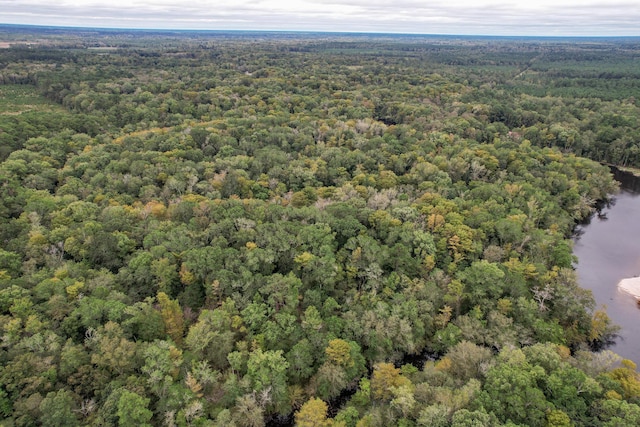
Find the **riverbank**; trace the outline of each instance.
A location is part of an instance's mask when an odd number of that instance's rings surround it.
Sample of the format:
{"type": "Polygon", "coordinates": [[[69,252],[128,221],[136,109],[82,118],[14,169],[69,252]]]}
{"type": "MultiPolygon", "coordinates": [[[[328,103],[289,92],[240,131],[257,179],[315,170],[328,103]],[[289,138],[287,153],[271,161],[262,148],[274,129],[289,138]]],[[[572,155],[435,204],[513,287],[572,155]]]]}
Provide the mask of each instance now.
{"type": "Polygon", "coordinates": [[[616,165],[607,163],[604,163],[604,165],[611,167],[617,168],[620,172],[621,171],[632,174],[636,177],[640,177],[640,168],[629,167],[616,165]]]}
{"type": "Polygon", "coordinates": [[[640,178],[612,167],[612,172],[620,185],[620,191],[613,195],[612,202],[604,205],[599,215],[595,215],[578,226],[574,238],[574,254],[579,261],[575,266],[580,286],[591,291],[595,299],[597,307],[605,307],[612,322],[621,327],[616,342],[610,349],[628,359],[640,363],[640,325],[638,321],[640,312],[637,302],[640,292],[638,288],[630,289],[632,293],[618,287],[622,280],[633,279],[622,284],[634,283],[640,272],[640,222],[636,219],[640,217],[640,178]]]}

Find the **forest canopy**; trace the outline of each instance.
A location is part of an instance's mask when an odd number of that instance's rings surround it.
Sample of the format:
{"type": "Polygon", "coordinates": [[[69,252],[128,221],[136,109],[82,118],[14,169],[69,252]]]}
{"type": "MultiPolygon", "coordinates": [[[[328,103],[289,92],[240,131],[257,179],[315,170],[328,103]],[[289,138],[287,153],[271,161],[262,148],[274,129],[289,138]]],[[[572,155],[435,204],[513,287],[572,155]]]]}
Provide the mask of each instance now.
{"type": "Polygon", "coordinates": [[[640,45],[636,39],[596,40],[462,38],[307,34],[181,33],[28,30],[0,27],[0,37],[11,41],[0,55],[0,422],[6,426],[145,426],[389,426],[634,426],[640,423],[640,381],[635,364],[603,349],[616,332],[605,312],[577,283],[570,237],[575,225],[618,188],[604,163],[640,167],[640,45]]]}

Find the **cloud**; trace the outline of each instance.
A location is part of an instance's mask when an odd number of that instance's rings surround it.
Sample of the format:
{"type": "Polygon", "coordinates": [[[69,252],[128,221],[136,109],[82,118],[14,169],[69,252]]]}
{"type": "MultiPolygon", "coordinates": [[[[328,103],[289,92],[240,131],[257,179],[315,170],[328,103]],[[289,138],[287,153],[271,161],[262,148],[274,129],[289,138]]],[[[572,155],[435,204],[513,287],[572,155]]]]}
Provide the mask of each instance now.
{"type": "Polygon", "coordinates": [[[397,0],[393,2],[378,0],[230,0],[222,2],[199,0],[113,0],[109,2],[94,0],[60,0],[54,4],[47,0],[0,0],[1,22],[6,23],[49,25],[226,30],[230,29],[251,30],[278,30],[399,32],[404,33],[525,35],[640,35],[640,3],[636,0],[619,0],[615,2],[572,0],[473,0],[397,0]]]}

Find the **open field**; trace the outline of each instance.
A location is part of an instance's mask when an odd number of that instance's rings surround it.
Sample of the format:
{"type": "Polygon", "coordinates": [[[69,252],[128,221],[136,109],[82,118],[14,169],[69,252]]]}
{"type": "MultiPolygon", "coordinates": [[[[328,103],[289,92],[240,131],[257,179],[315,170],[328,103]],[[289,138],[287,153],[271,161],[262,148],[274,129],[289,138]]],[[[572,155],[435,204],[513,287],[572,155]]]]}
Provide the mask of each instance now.
{"type": "Polygon", "coordinates": [[[62,108],[40,95],[35,87],[27,85],[0,85],[0,115],[13,115],[35,110],[40,111],[62,110],[62,108]]]}

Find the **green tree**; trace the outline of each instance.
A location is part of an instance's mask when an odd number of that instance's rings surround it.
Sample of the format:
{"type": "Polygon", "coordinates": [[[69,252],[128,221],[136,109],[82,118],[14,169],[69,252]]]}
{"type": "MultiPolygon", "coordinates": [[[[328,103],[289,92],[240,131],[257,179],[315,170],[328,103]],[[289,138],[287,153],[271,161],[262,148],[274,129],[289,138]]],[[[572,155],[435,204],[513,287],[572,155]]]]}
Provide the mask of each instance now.
{"type": "Polygon", "coordinates": [[[281,407],[286,402],[287,394],[286,372],[289,366],[281,351],[263,351],[259,348],[250,353],[247,363],[247,378],[250,382],[253,391],[259,393],[265,391],[271,393],[275,407],[281,407]]]}
{"type": "Polygon", "coordinates": [[[166,397],[170,387],[178,378],[183,361],[182,355],[182,351],[169,342],[156,340],[152,343],[149,343],[147,347],[144,351],[144,357],[145,361],[144,365],[141,369],[143,373],[147,375],[146,379],[150,388],[155,394],[161,398],[166,397]]]}
{"type": "Polygon", "coordinates": [[[543,392],[538,387],[538,382],[545,379],[545,370],[538,366],[531,366],[526,360],[524,353],[520,350],[503,349],[500,355],[497,365],[490,369],[487,374],[482,393],[479,399],[484,408],[489,412],[493,412],[502,423],[509,421],[520,424],[535,426],[543,426],[546,418],[546,412],[551,406],[546,400],[543,392]]]}
{"type": "Polygon", "coordinates": [[[315,364],[314,351],[313,347],[308,340],[304,338],[294,345],[288,353],[287,352],[286,358],[289,365],[288,374],[289,378],[295,383],[301,384],[311,377],[315,371],[315,364]]]}
{"type": "Polygon", "coordinates": [[[76,414],[76,405],[73,397],[71,393],[65,390],[60,390],[56,392],[51,392],[41,401],[39,408],[42,414],[41,419],[42,425],[48,425],[57,427],[70,426],[68,427],[76,426],[80,424],[76,414]]]}
{"type": "Polygon", "coordinates": [[[135,343],[128,340],[124,337],[122,328],[117,324],[109,321],[104,327],[99,330],[97,334],[90,335],[91,339],[95,341],[96,347],[91,357],[91,362],[99,367],[116,375],[123,375],[132,372],[135,368],[137,363],[136,352],[137,347],[135,343]]]}
{"type": "Polygon", "coordinates": [[[497,426],[498,424],[494,417],[482,410],[471,411],[467,409],[461,409],[453,413],[451,427],[488,427],[497,426]]]}
{"type": "Polygon", "coordinates": [[[151,426],[150,421],[153,415],[153,413],[148,409],[149,399],[143,397],[136,393],[124,390],[121,395],[118,401],[117,407],[118,425],[122,427],[144,427],[151,426]]]}
{"type": "Polygon", "coordinates": [[[245,328],[233,301],[230,299],[223,303],[221,307],[214,310],[203,310],[200,314],[197,322],[190,327],[185,341],[186,346],[200,358],[211,362],[214,368],[219,369],[223,369],[228,365],[227,356],[233,349],[235,344],[241,336],[240,331],[245,328]]]}

